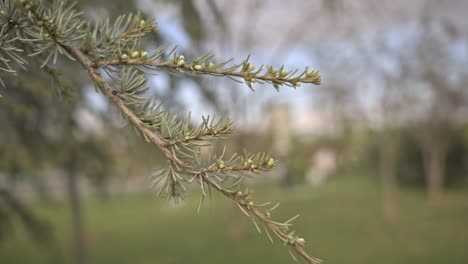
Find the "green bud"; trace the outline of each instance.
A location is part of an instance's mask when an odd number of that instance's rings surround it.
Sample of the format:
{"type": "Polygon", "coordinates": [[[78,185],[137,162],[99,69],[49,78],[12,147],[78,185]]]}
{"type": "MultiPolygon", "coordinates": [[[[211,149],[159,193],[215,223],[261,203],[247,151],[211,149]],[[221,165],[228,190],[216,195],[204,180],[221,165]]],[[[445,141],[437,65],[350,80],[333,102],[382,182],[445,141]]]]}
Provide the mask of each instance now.
{"type": "Polygon", "coordinates": [[[211,68],[215,66],[213,62],[210,62],[208,65],[209,68],[211,68]]]}
{"type": "Polygon", "coordinates": [[[143,27],[145,24],[146,23],[145,20],[141,20],[140,23],[140,27],[143,27]]]}
{"type": "Polygon", "coordinates": [[[183,66],[185,64],[185,60],[181,59],[180,58],[177,64],[177,66],[183,66]]]}
{"type": "Polygon", "coordinates": [[[306,76],[311,77],[317,74],[319,72],[315,69],[312,69],[311,71],[306,74],[308,75],[306,76]]]}
{"type": "Polygon", "coordinates": [[[122,54],[120,58],[122,58],[120,59],[124,61],[128,59],[128,55],[124,53],[125,54],[122,54]]]}
{"type": "Polygon", "coordinates": [[[135,59],[139,57],[140,53],[138,51],[134,51],[131,55],[131,58],[135,59]]]}
{"type": "Polygon", "coordinates": [[[196,64],[195,66],[194,64],[194,69],[197,70],[201,70],[204,68],[200,65],[196,64]]]}
{"type": "Polygon", "coordinates": [[[272,167],[273,166],[275,161],[274,160],[273,158],[269,158],[269,160],[267,162],[268,167],[272,167]]]}
{"type": "Polygon", "coordinates": [[[218,165],[220,169],[224,169],[225,167],[225,162],[222,160],[221,159],[218,163],[218,165]]]}
{"type": "Polygon", "coordinates": [[[253,64],[249,64],[248,69],[248,71],[251,71],[255,69],[255,66],[253,64]]]}
{"type": "Polygon", "coordinates": [[[142,57],[144,57],[148,56],[148,52],[146,51],[142,51],[141,54],[142,57]]]}

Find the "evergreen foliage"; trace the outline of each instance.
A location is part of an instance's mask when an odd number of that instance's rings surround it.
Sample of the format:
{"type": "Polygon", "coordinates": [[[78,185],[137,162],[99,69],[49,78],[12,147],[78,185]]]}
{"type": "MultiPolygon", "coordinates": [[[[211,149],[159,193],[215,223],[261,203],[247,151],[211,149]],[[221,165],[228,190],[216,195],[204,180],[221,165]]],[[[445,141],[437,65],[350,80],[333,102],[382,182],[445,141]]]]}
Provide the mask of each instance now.
{"type": "Polygon", "coordinates": [[[303,83],[320,84],[320,76],[316,70],[307,68],[288,71],[282,67],[278,68],[268,65],[254,66],[248,58],[238,63],[227,61],[219,61],[210,53],[191,60],[178,53],[176,49],[159,48],[154,51],[147,51],[142,46],[142,38],[157,29],[155,22],[138,14],[123,15],[112,21],[108,19],[98,24],[86,23],[73,3],[62,0],[55,1],[35,0],[0,0],[0,43],[1,77],[5,78],[18,74],[23,74],[30,57],[40,62],[41,66],[46,72],[50,64],[63,63],[61,55],[80,64],[88,74],[98,92],[102,92],[117,108],[124,122],[147,141],[157,146],[164,154],[167,160],[167,167],[155,170],[153,185],[158,189],[158,193],[177,200],[184,197],[188,184],[197,183],[202,193],[199,210],[206,196],[213,190],[221,193],[235,202],[239,207],[253,222],[259,233],[265,232],[273,243],[272,233],[287,246],[293,258],[297,255],[308,263],[318,263],[318,260],[308,255],[304,249],[305,240],[296,234],[291,223],[297,216],[283,222],[272,219],[271,213],[279,205],[268,202],[261,204],[254,203],[251,192],[243,188],[244,180],[261,172],[271,170],[277,162],[267,153],[231,153],[225,148],[221,154],[202,155],[200,149],[211,146],[215,142],[228,136],[233,132],[233,122],[224,118],[204,117],[202,123],[194,127],[190,120],[190,115],[186,118],[179,118],[165,111],[156,100],[147,96],[147,75],[153,75],[163,71],[176,75],[184,74],[193,76],[206,75],[230,78],[238,82],[244,82],[252,91],[255,83],[268,83],[278,90],[283,86],[298,87],[303,83]]]}

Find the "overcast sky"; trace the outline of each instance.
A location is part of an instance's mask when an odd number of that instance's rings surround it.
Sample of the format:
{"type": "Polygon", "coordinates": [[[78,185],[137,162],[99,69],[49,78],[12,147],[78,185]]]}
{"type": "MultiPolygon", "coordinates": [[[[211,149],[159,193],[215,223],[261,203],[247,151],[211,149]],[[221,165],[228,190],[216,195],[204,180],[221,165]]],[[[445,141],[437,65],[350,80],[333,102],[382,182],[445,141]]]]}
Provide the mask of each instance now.
{"type": "MultiPolygon", "coordinates": [[[[241,0],[234,1],[218,0],[216,2],[229,28],[229,33],[219,32],[219,25],[213,24],[213,20],[208,11],[203,21],[209,36],[202,47],[203,51],[212,52],[220,59],[236,58],[241,60],[251,53],[253,63],[257,65],[265,63],[279,67],[283,64],[288,68],[311,66],[320,70],[322,75],[324,84],[320,86],[304,85],[295,90],[284,86],[279,93],[267,85],[254,85],[257,91],[253,94],[246,86],[218,88],[234,89],[249,101],[247,115],[243,115],[240,121],[245,124],[256,124],[265,119],[264,107],[272,102],[291,104],[296,127],[308,126],[310,122],[318,122],[316,115],[321,115],[314,106],[320,91],[336,83],[349,83],[349,88],[360,94],[363,107],[372,112],[377,99],[380,74],[399,75],[398,61],[394,54],[404,54],[419,36],[421,19],[426,16],[435,21],[452,23],[463,34],[468,31],[468,24],[464,18],[468,10],[468,1],[458,0],[439,1],[417,0],[408,1],[400,0],[364,0],[360,1],[338,0],[317,1],[311,0],[267,0],[263,1],[241,0]],[[379,42],[384,42],[386,50],[382,52],[379,42]],[[315,111],[315,116],[310,114],[315,111]]],[[[190,38],[185,32],[180,17],[179,9],[170,4],[155,5],[151,0],[140,0],[142,6],[147,7],[152,4],[155,9],[152,13],[166,39],[184,49],[189,49],[192,45],[190,38]]],[[[217,111],[206,106],[196,87],[188,82],[179,94],[195,118],[217,111]]],[[[466,61],[467,53],[466,37],[450,43],[450,48],[457,57],[466,61]]],[[[206,84],[214,87],[225,86],[225,82],[218,78],[204,76],[209,80],[206,84]]],[[[167,79],[162,75],[154,79],[157,89],[167,89],[167,79]]],[[[206,0],[196,0],[196,6],[201,10],[207,10],[206,0]]],[[[224,100],[229,103],[231,93],[223,93],[224,100]]],[[[91,96],[94,101],[99,101],[95,96],[91,96]]]]}

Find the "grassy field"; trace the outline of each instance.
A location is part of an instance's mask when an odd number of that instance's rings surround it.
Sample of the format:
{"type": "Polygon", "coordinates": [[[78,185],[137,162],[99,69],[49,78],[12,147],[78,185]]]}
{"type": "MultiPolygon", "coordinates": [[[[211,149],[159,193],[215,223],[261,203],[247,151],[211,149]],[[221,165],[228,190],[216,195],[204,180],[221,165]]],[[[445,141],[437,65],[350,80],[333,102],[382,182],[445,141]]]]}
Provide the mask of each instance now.
{"type": "MultiPolygon", "coordinates": [[[[337,178],[318,189],[303,187],[292,190],[282,190],[275,187],[258,187],[254,196],[257,201],[278,200],[283,202],[275,216],[289,217],[301,211],[301,216],[296,222],[296,228],[307,240],[307,249],[313,255],[323,259],[325,263],[368,264],[393,264],[397,263],[420,264],[464,264],[468,263],[468,193],[467,189],[448,192],[438,209],[429,207],[421,191],[402,190],[399,197],[400,213],[398,221],[392,225],[385,224],[381,217],[378,185],[371,180],[349,176],[337,178]]],[[[194,193],[184,206],[174,208],[165,201],[149,195],[115,198],[107,202],[91,200],[85,202],[86,224],[88,231],[91,264],[107,264],[134,263],[138,264],[213,263],[294,263],[281,243],[271,244],[265,236],[257,233],[252,223],[246,220],[239,210],[228,201],[216,196],[211,204],[207,203],[200,214],[195,213],[199,196],[194,193]]],[[[56,230],[57,246],[49,247],[32,243],[19,229],[11,239],[0,242],[0,264],[21,263],[71,263],[70,248],[69,212],[66,207],[51,208],[38,206],[37,211],[52,223],[56,230]]]]}

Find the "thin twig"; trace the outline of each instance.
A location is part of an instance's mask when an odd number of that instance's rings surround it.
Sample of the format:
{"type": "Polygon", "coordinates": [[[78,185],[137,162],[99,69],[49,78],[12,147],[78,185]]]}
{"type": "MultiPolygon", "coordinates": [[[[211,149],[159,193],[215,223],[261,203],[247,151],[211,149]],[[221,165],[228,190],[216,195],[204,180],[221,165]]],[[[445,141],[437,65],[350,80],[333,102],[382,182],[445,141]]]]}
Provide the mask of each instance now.
{"type": "MultiPolygon", "coordinates": [[[[292,86],[296,86],[300,83],[305,83],[320,84],[321,80],[320,76],[316,74],[309,76],[303,73],[303,76],[299,77],[290,78],[286,76],[277,76],[269,74],[259,74],[249,71],[234,71],[230,69],[225,69],[213,67],[202,67],[198,69],[194,68],[196,64],[189,64],[179,65],[173,61],[157,61],[136,59],[123,61],[115,59],[116,60],[102,61],[98,61],[96,65],[100,67],[111,66],[120,66],[130,65],[137,66],[144,66],[165,69],[190,72],[197,74],[204,74],[224,77],[228,76],[240,78],[250,81],[255,82],[255,80],[259,81],[263,81],[275,84],[287,83],[292,86]]],[[[240,65],[234,68],[240,68],[240,65]]]]}

